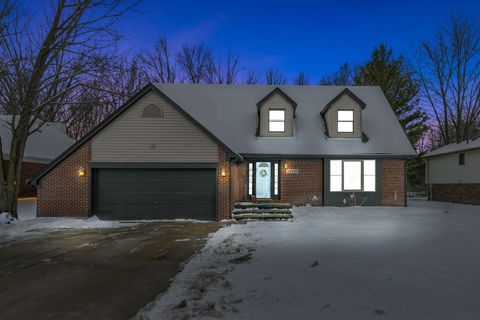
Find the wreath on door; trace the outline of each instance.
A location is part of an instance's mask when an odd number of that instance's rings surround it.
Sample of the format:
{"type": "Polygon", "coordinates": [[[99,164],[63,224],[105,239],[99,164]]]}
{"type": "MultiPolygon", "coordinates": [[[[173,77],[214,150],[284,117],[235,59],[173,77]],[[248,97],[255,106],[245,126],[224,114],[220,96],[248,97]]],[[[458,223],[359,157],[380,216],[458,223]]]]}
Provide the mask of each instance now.
{"type": "Polygon", "coordinates": [[[264,169],[262,169],[259,173],[261,177],[263,177],[267,176],[267,171],[264,169]]]}

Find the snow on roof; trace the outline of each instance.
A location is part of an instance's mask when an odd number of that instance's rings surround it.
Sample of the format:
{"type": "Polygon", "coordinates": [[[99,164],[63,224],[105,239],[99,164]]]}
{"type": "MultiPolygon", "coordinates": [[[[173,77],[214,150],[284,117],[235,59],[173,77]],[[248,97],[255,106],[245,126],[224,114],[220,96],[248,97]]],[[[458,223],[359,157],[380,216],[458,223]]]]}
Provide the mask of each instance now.
{"type": "Polygon", "coordinates": [[[475,149],[480,149],[480,139],[472,139],[474,140],[470,140],[464,141],[460,143],[454,143],[446,145],[424,155],[422,156],[425,157],[431,157],[441,155],[458,152],[470,150],[475,149]]]}
{"type": "Polygon", "coordinates": [[[264,85],[224,85],[154,84],[157,88],[193,117],[197,121],[226,145],[236,152],[245,155],[309,155],[313,156],[332,155],[411,156],[416,154],[380,88],[375,86],[288,86],[264,85]],[[345,89],[347,88],[366,104],[362,117],[363,132],[369,137],[369,142],[364,142],[359,138],[326,138],[323,120],[320,113],[327,104],[345,89]],[[258,122],[257,103],[277,87],[297,103],[294,137],[257,137],[256,132],[258,122]]]}
{"type": "MultiPolygon", "coordinates": [[[[50,123],[46,123],[36,132],[29,136],[25,150],[24,157],[24,162],[48,163],[55,158],[73,144],[75,141],[66,134],[64,125],[57,122],[50,123]]],[[[10,146],[12,135],[9,123],[12,121],[12,117],[8,115],[2,115],[0,118],[0,133],[2,141],[3,153],[4,160],[7,160],[9,156],[10,146]]]]}

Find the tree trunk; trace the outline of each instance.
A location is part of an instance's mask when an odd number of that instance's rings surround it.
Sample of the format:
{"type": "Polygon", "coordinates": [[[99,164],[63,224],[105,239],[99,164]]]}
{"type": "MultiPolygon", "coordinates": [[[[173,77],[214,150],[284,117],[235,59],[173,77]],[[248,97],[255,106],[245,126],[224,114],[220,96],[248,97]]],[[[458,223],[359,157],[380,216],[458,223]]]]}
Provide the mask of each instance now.
{"type": "Polygon", "coordinates": [[[3,146],[1,136],[0,139],[0,212],[8,212],[7,206],[6,189],[5,170],[3,154],[3,146]]]}

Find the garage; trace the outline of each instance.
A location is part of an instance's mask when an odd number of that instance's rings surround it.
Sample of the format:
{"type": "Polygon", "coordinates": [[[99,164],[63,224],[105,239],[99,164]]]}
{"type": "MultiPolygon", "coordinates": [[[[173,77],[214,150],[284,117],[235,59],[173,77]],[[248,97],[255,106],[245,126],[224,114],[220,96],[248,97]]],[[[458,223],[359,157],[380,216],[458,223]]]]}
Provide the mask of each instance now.
{"type": "Polygon", "coordinates": [[[129,168],[98,168],[93,171],[94,180],[93,187],[93,206],[94,212],[100,219],[107,220],[169,219],[185,219],[216,220],[216,170],[211,168],[205,169],[185,169],[129,168]]]}

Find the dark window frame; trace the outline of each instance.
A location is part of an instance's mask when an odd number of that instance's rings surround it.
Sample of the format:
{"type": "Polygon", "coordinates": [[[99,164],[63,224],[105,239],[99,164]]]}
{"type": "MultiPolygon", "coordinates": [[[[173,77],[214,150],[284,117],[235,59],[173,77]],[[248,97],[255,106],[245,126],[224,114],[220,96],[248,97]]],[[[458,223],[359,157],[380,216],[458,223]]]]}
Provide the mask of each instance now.
{"type": "Polygon", "coordinates": [[[461,152],[463,153],[459,153],[459,165],[465,165],[465,153],[461,152]]]}

